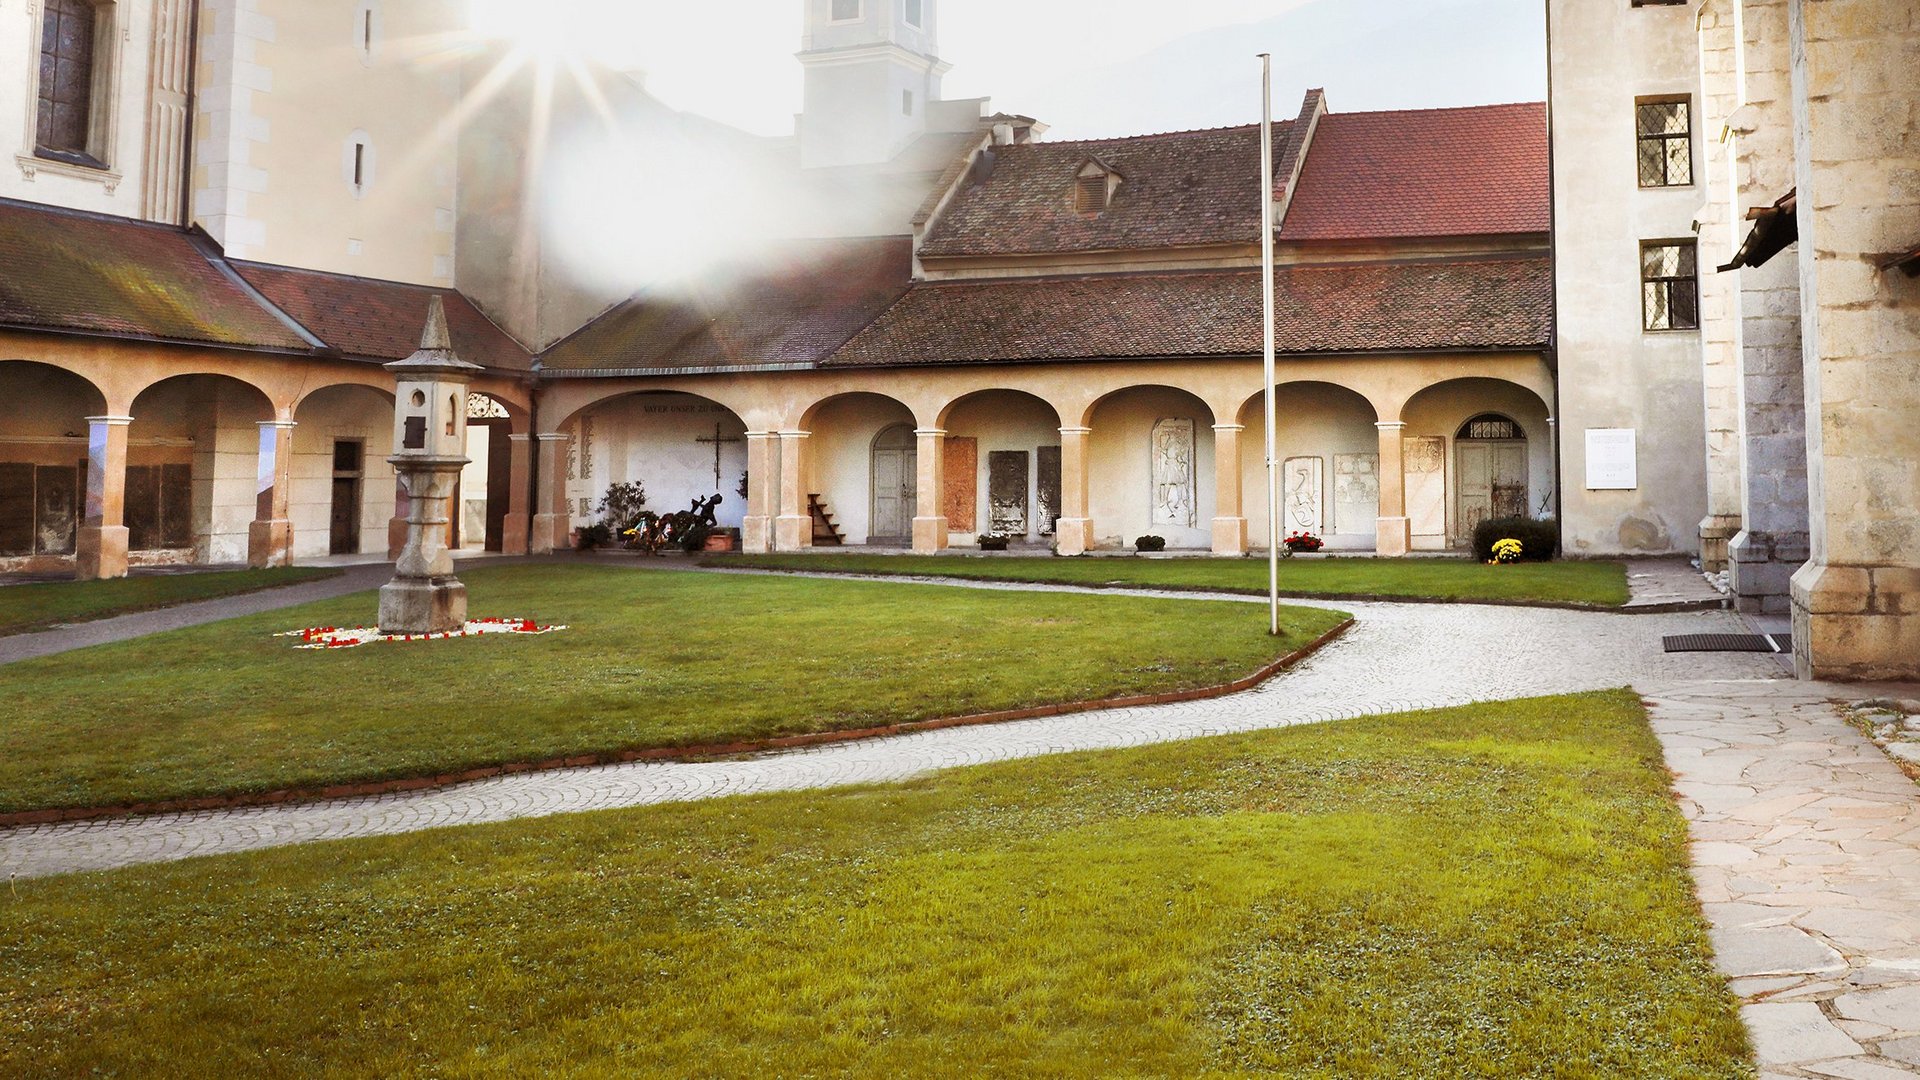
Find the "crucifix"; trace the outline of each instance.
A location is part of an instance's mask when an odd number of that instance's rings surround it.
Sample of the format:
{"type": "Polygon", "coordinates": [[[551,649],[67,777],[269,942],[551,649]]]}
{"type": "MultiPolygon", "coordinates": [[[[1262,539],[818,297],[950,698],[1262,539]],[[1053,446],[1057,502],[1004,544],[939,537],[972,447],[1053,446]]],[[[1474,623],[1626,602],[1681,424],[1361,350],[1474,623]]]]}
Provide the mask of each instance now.
{"type": "Polygon", "coordinates": [[[712,444],[714,448],[714,461],[715,491],[719,492],[721,484],[721,457],[723,445],[731,443],[741,443],[743,439],[736,436],[727,436],[723,434],[723,425],[716,423],[714,433],[712,437],[701,436],[696,438],[695,442],[712,444]]]}

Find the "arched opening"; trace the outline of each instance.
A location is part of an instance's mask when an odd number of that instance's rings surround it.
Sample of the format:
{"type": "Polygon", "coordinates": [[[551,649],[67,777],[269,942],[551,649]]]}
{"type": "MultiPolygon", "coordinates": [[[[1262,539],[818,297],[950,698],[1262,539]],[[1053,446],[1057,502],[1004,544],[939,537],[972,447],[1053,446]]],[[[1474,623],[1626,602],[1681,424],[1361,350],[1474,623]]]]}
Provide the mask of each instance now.
{"type": "Polygon", "coordinates": [[[957,399],[945,409],[939,426],[945,431],[942,505],[951,538],[969,544],[980,531],[995,531],[1036,542],[1053,535],[1062,512],[1060,418],[1054,407],[1043,399],[1022,391],[994,389],[974,392],[957,399]]]}
{"type": "Polygon", "coordinates": [[[855,392],[827,398],[808,409],[801,422],[810,435],[801,447],[782,446],[781,453],[796,452],[804,454],[800,470],[806,505],[802,510],[813,517],[812,542],[817,545],[838,543],[904,546],[911,542],[918,469],[914,414],[906,405],[892,398],[870,392],[855,392]],[[889,511],[885,520],[877,516],[883,509],[889,511]]]}
{"type": "Polygon", "coordinates": [[[35,361],[0,361],[0,572],[53,572],[71,569],[84,510],[87,473],[89,417],[104,414],[106,397],[88,379],[69,371],[35,361]]]}
{"type": "Polygon", "coordinates": [[[250,529],[256,514],[261,421],[273,419],[272,403],[262,391],[236,378],[215,373],[173,376],[147,387],[132,402],[124,491],[123,523],[128,530],[129,562],[148,565],[192,561],[211,565],[247,562],[250,529]]]}
{"type": "Polygon", "coordinates": [[[1135,386],[1104,395],[1088,411],[1088,503],[1097,547],[1129,547],[1138,536],[1155,535],[1165,540],[1167,548],[1201,550],[1211,547],[1216,491],[1212,410],[1199,398],[1187,391],[1165,386],[1135,386]]]}
{"type": "Polygon", "coordinates": [[[406,515],[391,464],[394,406],[392,394],[364,385],[336,384],[312,392],[299,403],[294,416],[289,507],[295,559],[381,554],[396,550],[396,522],[406,515]]]}
{"type": "Polygon", "coordinates": [[[469,392],[465,408],[467,421],[466,455],[468,459],[457,485],[451,546],[464,550],[497,552],[505,550],[507,516],[512,498],[512,446],[510,438],[518,426],[524,435],[524,420],[517,423],[504,402],[482,392],[469,392]]]}
{"type": "MultiPolygon", "coordinates": [[[[1380,498],[1380,473],[1377,412],[1367,398],[1350,388],[1327,381],[1296,381],[1275,387],[1276,424],[1275,455],[1280,465],[1278,478],[1281,535],[1303,531],[1322,537],[1329,550],[1372,550],[1376,545],[1380,498]]],[[[1241,466],[1251,544],[1262,548],[1267,544],[1268,482],[1265,465],[1265,396],[1256,394],[1241,406],[1241,466]]]]}
{"type": "Polygon", "coordinates": [[[1544,517],[1553,506],[1552,453],[1546,404],[1530,389],[1498,378],[1462,378],[1434,384],[1415,394],[1402,409],[1407,514],[1413,549],[1435,550],[1467,546],[1478,523],[1494,516],[1544,517]]]}
{"type": "Polygon", "coordinates": [[[714,509],[718,527],[740,529],[746,512],[748,490],[746,424],[731,408],[712,399],[684,392],[651,390],[619,394],[580,409],[558,429],[568,434],[567,501],[576,529],[601,521],[600,505],[612,485],[639,484],[645,493],[646,509],[659,513],[677,512],[716,495],[722,500],[714,509]]]}

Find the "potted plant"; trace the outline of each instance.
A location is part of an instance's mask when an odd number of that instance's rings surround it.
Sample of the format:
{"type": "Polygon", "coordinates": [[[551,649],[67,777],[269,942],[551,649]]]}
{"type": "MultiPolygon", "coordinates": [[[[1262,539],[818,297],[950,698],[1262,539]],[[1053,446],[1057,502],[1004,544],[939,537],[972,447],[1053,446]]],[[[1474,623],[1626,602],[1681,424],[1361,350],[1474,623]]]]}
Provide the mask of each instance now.
{"type": "Polygon", "coordinates": [[[1007,549],[1010,539],[1009,534],[997,531],[988,531],[977,534],[977,542],[980,549],[984,551],[1003,551],[1007,549]]]}
{"type": "Polygon", "coordinates": [[[1491,551],[1492,557],[1489,561],[1490,564],[1501,565],[1515,563],[1521,560],[1524,550],[1521,541],[1513,538],[1504,538],[1493,544],[1491,551]]]}
{"type": "Polygon", "coordinates": [[[1165,549],[1166,541],[1164,537],[1149,534],[1137,537],[1134,542],[1135,552],[1159,552],[1165,549]]]}
{"type": "Polygon", "coordinates": [[[1289,533],[1283,540],[1282,543],[1288,555],[1304,552],[1319,552],[1324,546],[1324,541],[1312,533],[1304,531],[1289,533]]]}

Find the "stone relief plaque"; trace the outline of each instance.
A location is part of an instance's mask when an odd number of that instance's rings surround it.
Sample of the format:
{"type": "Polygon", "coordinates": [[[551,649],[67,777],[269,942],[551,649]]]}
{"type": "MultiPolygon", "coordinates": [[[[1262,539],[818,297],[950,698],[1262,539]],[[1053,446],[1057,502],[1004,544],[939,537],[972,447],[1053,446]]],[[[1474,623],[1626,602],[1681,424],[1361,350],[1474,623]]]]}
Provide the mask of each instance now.
{"type": "Polygon", "coordinates": [[[949,437],[944,442],[944,476],[943,513],[947,517],[949,530],[955,532],[974,532],[977,528],[978,494],[978,446],[976,437],[949,437]]]}
{"type": "Polygon", "coordinates": [[[0,556],[21,556],[33,554],[35,546],[35,466],[25,463],[0,463],[0,556]]]}
{"type": "Polygon", "coordinates": [[[1445,520],[1445,438],[1441,436],[1409,436],[1403,442],[1403,458],[1407,507],[1411,534],[1418,536],[1444,536],[1446,531],[1445,520]]]}
{"type": "Polygon", "coordinates": [[[1378,515],[1379,493],[1378,454],[1373,453],[1334,455],[1334,472],[1333,517],[1329,530],[1347,533],[1372,533],[1378,515]]]}
{"type": "Polygon", "coordinates": [[[1028,505],[1029,455],[1026,451],[990,451],[989,456],[988,497],[991,529],[1021,538],[1028,533],[1028,505]]]}
{"type": "Polygon", "coordinates": [[[1061,448],[1057,446],[1042,446],[1037,448],[1037,474],[1036,478],[1038,527],[1040,534],[1050,536],[1055,534],[1057,521],[1061,514],[1061,448]]]}
{"type": "Polygon", "coordinates": [[[1151,524],[1193,527],[1196,522],[1194,424],[1190,418],[1165,418],[1153,424],[1151,439],[1151,524]]]}
{"type": "Polygon", "coordinates": [[[1282,527],[1287,532],[1322,532],[1324,519],[1324,467],[1322,458],[1316,457],[1293,457],[1285,460],[1283,471],[1284,494],[1282,527]]]}

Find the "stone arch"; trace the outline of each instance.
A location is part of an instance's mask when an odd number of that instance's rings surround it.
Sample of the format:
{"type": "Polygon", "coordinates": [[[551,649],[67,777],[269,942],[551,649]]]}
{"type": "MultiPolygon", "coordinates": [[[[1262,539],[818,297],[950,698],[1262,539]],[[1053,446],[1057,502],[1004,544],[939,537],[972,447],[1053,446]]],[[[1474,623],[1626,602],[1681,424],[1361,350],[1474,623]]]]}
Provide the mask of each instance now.
{"type": "Polygon", "coordinates": [[[1491,511],[1495,487],[1507,488],[1502,499],[1524,505],[1527,517],[1550,516],[1554,502],[1554,435],[1549,404],[1532,387],[1500,377],[1468,376],[1432,382],[1410,396],[1400,411],[1407,468],[1408,514],[1414,548],[1461,547],[1470,541],[1473,526],[1491,511]],[[1481,414],[1496,414],[1517,424],[1516,439],[1490,441],[1502,450],[1469,446],[1462,459],[1462,426],[1481,414]]]}
{"type": "Polygon", "coordinates": [[[256,515],[263,437],[260,424],[277,419],[274,399],[255,383],[225,372],[193,371],[164,376],[144,386],[131,402],[123,517],[133,562],[176,561],[188,550],[196,563],[234,563],[249,558],[250,526],[256,515]]]}
{"type": "Polygon", "coordinates": [[[1030,391],[1008,388],[984,388],[959,395],[939,410],[939,428],[943,430],[942,509],[950,533],[969,543],[978,532],[992,530],[1035,542],[1054,536],[1062,511],[1062,417],[1053,403],[1030,391]]]}
{"type": "MultiPolygon", "coordinates": [[[[1370,397],[1346,384],[1314,379],[1287,379],[1275,385],[1276,424],[1275,457],[1280,464],[1272,483],[1279,489],[1280,533],[1309,532],[1322,537],[1333,550],[1366,550],[1374,547],[1380,506],[1379,413],[1370,397]]],[[[1266,469],[1264,393],[1254,393],[1241,404],[1236,417],[1242,428],[1240,474],[1245,490],[1249,534],[1254,546],[1265,547],[1268,533],[1269,480],[1266,469]]]]}
{"type": "MultiPolygon", "coordinates": [[[[784,437],[781,442],[783,472],[788,470],[787,454],[797,455],[790,465],[800,486],[795,505],[780,508],[783,515],[816,517],[812,533],[817,542],[860,544],[871,542],[897,543],[907,537],[899,533],[874,534],[874,525],[898,525],[874,520],[876,506],[875,477],[882,464],[876,460],[876,436],[888,429],[920,430],[918,416],[908,404],[888,395],[863,390],[834,394],[816,401],[801,414],[801,431],[809,433],[803,438],[784,437]]],[[[919,496],[920,464],[917,445],[911,457],[912,471],[905,477],[908,530],[910,536],[912,509],[919,496]]],[[[892,463],[905,468],[905,460],[892,463]]]]}
{"type": "Polygon", "coordinates": [[[89,417],[106,415],[109,397],[92,379],[62,366],[21,359],[0,359],[0,472],[0,570],[54,571],[72,566],[84,510],[87,477],[89,417]]]}
{"type": "Polygon", "coordinates": [[[1141,535],[1161,536],[1169,548],[1206,549],[1212,545],[1211,522],[1217,511],[1214,413],[1205,400],[1188,390],[1162,384],[1137,384],[1110,390],[1087,406],[1081,426],[1091,429],[1087,436],[1088,507],[1097,546],[1125,546],[1141,535]]]}
{"type": "Polygon", "coordinates": [[[556,429],[569,435],[566,497],[575,527],[597,522],[599,505],[610,485],[639,483],[645,491],[648,510],[662,513],[689,509],[693,502],[720,495],[722,502],[714,509],[719,526],[741,528],[748,503],[741,489],[749,484],[746,422],[735,408],[706,394],[663,387],[650,387],[604,396],[576,410],[556,429]]]}
{"type": "Polygon", "coordinates": [[[396,538],[403,536],[405,509],[388,457],[393,453],[394,397],[391,385],[352,380],[331,382],[304,390],[292,412],[293,428],[290,441],[288,519],[291,523],[293,556],[297,559],[390,553],[397,551],[396,538]]]}

